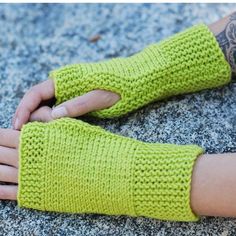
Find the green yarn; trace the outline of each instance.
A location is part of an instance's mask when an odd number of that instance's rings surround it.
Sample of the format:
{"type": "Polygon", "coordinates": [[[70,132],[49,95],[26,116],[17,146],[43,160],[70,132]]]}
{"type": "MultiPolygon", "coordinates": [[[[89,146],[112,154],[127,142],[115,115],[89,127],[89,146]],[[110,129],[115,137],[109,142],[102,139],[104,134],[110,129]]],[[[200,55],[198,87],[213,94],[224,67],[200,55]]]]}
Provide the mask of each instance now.
{"type": "Polygon", "coordinates": [[[84,122],[68,118],[64,118],[48,123],[35,122],[26,124],[21,131],[20,144],[19,189],[17,198],[19,207],[24,207],[47,211],[78,213],[95,213],[115,215],[143,216],[166,220],[189,221],[195,221],[199,218],[192,211],[190,205],[190,197],[191,177],[194,163],[197,157],[204,152],[201,148],[195,145],[153,144],[143,142],[108,132],[97,126],[90,125],[84,122]]]}
{"type": "Polygon", "coordinates": [[[229,82],[231,77],[231,70],[214,36],[205,24],[199,24],[158,43],[150,45],[142,51],[134,55],[127,58],[118,58],[107,61],[96,63],[84,63],[65,66],[50,73],[50,77],[54,79],[55,83],[55,94],[58,104],[95,89],[103,89],[115,92],[121,95],[121,99],[110,108],[92,112],[91,115],[103,118],[108,118],[120,116],[137,109],[151,102],[169,97],[175,95],[188,93],[216,87],[223,85],[229,82]]]}

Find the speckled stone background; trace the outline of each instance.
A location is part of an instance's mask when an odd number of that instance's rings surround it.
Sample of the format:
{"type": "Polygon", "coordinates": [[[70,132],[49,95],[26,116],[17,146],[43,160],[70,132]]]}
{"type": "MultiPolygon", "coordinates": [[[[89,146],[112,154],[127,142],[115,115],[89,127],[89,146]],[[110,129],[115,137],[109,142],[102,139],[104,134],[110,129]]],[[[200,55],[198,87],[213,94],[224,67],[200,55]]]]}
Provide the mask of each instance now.
{"type": "MultiPolygon", "coordinates": [[[[83,61],[94,61],[119,56],[127,56],[140,50],[148,44],[162,39],[201,21],[208,23],[215,21],[235,9],[236,4],[222,4],[118,4],[73,4],[63,5],[59,4],[13,5],[0,4],[0,127],[10,127],[12,116],[17,105],[24,93],[33,85],[47,78],[48,72],[52,69],[65,64],[83,61]],[[96,42],[90,42],[90,38],[98,34],[102,37],[96,42]]],[[[128,116],[114,120],[97,120],[90,118],[86,120],[92,123],[98,124],[113,132],[150,142],[163,142],[183,144],[194,143],[201,145],[210,153],[236,151],[236,136],[235,132],[236,118],[236,88],[233,83],[222,88],[204,91],[194,94],[176,97],[160,102],[152,104],[128,116]]],[[[185,223],[165,222],[146,218],[114,217],[100,215],[58,214],[18,208],[16,202],[0,201],[0,235],[109,235],[223,235],[236,235],[236,219],[213,218],[203,218],[199,223],[185,223]]]]}

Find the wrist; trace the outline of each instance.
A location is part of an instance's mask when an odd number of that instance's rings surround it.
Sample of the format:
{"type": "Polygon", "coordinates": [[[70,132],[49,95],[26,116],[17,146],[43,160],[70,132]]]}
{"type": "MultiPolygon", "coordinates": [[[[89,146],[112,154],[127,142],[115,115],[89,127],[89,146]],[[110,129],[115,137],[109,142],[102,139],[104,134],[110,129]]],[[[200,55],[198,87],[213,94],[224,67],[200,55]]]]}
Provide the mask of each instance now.
{"type": "Polygon", "coordinates": [[[191,207],[194,213],[201,216],[212,216],[235,217],[236,215],[236,205],[234,204],[235,200],[236,190],[234,187],[236,182],[236,174],[235,170],[236,162],[236,153],[225,153],[221,154],[204,154],[199,157],[196,162],[193,170],[191,192],[191,207]]]}
{"type": "Polygon", "coordinates": [[[209,28],[215,36],[217,41],[225,56],[225,58],[229,64],[231,68],[232,73],[232,77],[235,78],[236,74],[236,33],[235,35],[236,29],[236,12],[233,12],[233,13],[229,15],[210,25],[209,24],[209,28]]]}

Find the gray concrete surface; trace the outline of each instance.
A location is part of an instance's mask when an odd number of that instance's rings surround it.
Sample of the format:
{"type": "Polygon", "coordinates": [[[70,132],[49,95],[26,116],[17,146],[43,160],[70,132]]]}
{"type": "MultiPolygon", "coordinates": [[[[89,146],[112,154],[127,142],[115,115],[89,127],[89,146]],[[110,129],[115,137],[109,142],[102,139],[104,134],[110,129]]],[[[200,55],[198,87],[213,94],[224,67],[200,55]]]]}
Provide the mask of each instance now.
{"type": "MultiPolygon", "coordinates": [[[[197,23],[202,22],[210,23],[227,14],[236,8],[235,4],[136,4],[132,5],[112,4],[91,5],[85,4],[51,5],[16,5],[0,4],[0,127],[11,127],[11,118],[18,103],[27,89],[38,82],[46,79],[48,72],[52,69],[62,65],[82,61],[95,61],[116,56],[127,56],[138,51],[150,43],[155,42],[197,23]],[[94,44],[88,40],[96,34],[101,35],[101,39],[94,44]]],[[[233,83],[222,88],[204,91],[194,94],[176,97],[160,102],[152,104],[128,116],[111,121],[86,118],[89,122],[101,125],[107,130],[149,142],[164,142],[184,144],[191,143],[199,144],[210,153],[236,151],[236,136],[235,132],[236,116],[236,88],[233,83]]],[[[122,216],[118,217],[98,215],[60,214],[18,208],[16,202],[0,201],[0,235],[114,235],[222,235],[236,235],[236,220],[221,218],[203,218],[199,223],[184,223],[166,222],[144,218],[133,218],[122,216]]]]}

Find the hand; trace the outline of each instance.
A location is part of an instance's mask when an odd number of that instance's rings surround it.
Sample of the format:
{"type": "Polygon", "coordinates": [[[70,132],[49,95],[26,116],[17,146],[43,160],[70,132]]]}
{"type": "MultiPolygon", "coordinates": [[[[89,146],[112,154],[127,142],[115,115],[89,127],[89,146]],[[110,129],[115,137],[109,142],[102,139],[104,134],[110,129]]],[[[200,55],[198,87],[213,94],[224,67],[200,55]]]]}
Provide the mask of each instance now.
{"type": "Polygon", "coordinates": [[[55,95],[54,83],[52,79],[49,79],[33,87],[26,93],[18,106],[13,119],[13,126],[16,130],[20,130],[23,124],[27,123],[29,121],[41,121],[46,122],[62,117],[77,117],[92,111],[108,108],[117,102],[121,97],[117,94],[109,91],[103,90],[94,90],[87,93],[83,95],[70,100],[63,103],[53,109],[49,106],[42,105],[43,102],[47,102],[53,99],[55,95]]]}
{"type": "Polygon", "coordinates": [[[9,129],[0,129],[0,182],[5,182],[12,183],[9,185],[1,185],[0,183],[0,199],[3,200],[16,200],[17,198],[18,185],[12,185],[18,183],[18,160],[19,158],[18,149],[20,132],[18,131],[13,130],[9,129]]]}

